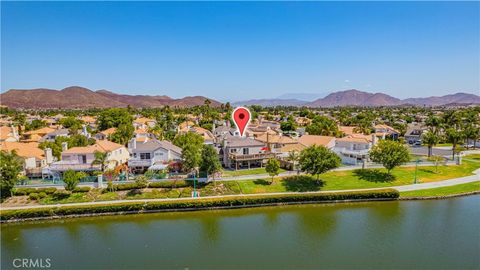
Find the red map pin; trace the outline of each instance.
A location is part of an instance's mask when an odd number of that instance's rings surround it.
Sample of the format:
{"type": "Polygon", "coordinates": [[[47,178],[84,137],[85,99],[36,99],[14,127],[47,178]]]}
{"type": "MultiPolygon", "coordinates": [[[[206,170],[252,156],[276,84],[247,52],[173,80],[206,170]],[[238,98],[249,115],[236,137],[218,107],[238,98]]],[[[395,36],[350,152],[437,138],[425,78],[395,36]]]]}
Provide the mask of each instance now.
{"type": "Polygon", "coordinates": [[[237,128],[240,134],[240,136],[244,136],[244,133],[250,121],[251,117],[250,111],[247,108],[243,107],[236,107],[232,114],[232,117],[237,128]]]}

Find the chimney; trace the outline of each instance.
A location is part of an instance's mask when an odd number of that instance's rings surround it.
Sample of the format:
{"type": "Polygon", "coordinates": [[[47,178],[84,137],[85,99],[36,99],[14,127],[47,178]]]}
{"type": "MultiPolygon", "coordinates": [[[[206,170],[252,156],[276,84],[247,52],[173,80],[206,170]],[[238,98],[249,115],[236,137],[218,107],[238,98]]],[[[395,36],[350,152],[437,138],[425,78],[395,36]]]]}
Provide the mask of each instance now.
{"type": "Polygon", "coordinates": [[[376,144],[377,142],[377,138],[375,134],[374,133],[371,135],[372,139],[372,146],[376,144]]]}
{"type": "Polygon", "coordinates": [[[62,142],[61,147],[62,145],[62,152],[68,150],[68,143],[66,142],[62,142]]]}
{"type": "Polygon", "coordinates": [[[18,135],[17,129],[13,124],[11,125],[13,137],[15,137],[15,139],[18,135]]]}
{"type": "Polygon", "coordinates": [[[215,120],[212,125],[212,133],[214,134],[216,126],[215,124],[215,120]]]}
{"type": "Polygon", "coordinates": [[[46,161],[47,164],[51,164],[53,161],[52,149],[50,148],[45,148],[44,151],[44,153],[46,161]]]}
{"type": "Polygon", "coordinates": [[[131,147],[132,149],[136,149],[136,138],[134,137],[131,141],[131,147]]]}

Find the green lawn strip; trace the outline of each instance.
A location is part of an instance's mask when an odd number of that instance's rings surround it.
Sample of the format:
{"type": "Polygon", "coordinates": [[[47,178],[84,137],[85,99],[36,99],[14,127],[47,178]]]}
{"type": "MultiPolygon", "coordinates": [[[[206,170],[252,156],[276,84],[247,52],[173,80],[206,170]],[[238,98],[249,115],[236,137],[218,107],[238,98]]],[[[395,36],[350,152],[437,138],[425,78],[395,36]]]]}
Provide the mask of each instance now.
{"type": "Polygon", "coordinates": [[[300,202],[325,201],[350,200],[381,199],[397,199],[399,196],[399,192],[393,189],[382,189],[382,190],[329,193],[289,194],[262,195],[260,196],[237,196],[218,198],[205,198],[149,202],[139,202],[127,201],[120,203],[110,204],[106,203],[104,204],[73,206],[61,206],[23,209],[9,210],[0,210],[0,220],[6,220],[43,217],[107,213],[131,211],[136,212],[140,211],[190,209],[202,209],[214,207],[222,207],[243,206],[263,204],[293,203],[300,202]]]}
{"type": "MultiPolygon", "coordinates": [[[[223,177],[230,177],[239,176],[250,175],[263,174],[267,174],[267,171],[266,173],[265,168],[255,168],[253,169],[243,169],[235,171],[233,170],[224,170],[223,173],[223,177]]],[[[279,173],[284,172],[287,170],[281,169],[280,169],[279,173]]]]}
{"type": "Polygon", "coordinates": [[[476,181],[478,182],[474,182],[456,185],[445,187],[441,187],[429,189],[402,192],[400,193],[401,197],[428,197],[443,196],[459,194],[471,192],[476,191],[480,191],[480,181],[476,181]]]}

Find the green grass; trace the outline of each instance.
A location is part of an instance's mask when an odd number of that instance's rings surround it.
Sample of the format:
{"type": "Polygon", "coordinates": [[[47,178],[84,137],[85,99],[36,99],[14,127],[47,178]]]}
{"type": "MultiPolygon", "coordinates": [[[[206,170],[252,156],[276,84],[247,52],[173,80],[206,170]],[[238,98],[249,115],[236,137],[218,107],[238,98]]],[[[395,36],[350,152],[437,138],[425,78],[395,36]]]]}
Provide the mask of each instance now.
{"type": "Polygon", "coordinates": [[[480,191],[480,181],[476,181],[478,182],[473,182],[469,183],[456,185],[452,186],[428,189],[412,191],[402,192],[400,193],[401,197],[426,197],[443,196],[459,194],[471,192],[476,191],[480,191]]]}
{"type": "MultiPolygon", "coordinates": [[[[233,170],[224,170],[223,173],[223,177],[228,177],[239,176],[250,175],[263,174],[267,174],[267,171],[266,173],[265,168],[254,168],[252,169],[243,169],[235,171],[233,170]]],[[[280,173],[283,172],[285,172],[287,170],[281,169],[280,168],[280,173]]]]}

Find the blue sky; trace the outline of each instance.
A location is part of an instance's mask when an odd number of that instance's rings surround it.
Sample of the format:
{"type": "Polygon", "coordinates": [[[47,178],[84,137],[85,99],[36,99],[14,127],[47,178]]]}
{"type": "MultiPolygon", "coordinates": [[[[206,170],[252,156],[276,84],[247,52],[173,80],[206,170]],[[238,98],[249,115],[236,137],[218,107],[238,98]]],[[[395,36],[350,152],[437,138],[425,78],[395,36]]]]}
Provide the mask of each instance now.
{"type": "Polygon", "coordinates": [[[95,90],[106,89],[129,94],[164,94],[174,97],[202,95],[221,100],[235,100],[276,97],[286,93],[322,93],[355,88],[369,92],[383,92],[400,98],[447,94],[461,91],[478,94],[480,90],[480,2],[474,2],[254,2],[198,2],[192,3],[150,2],[2,2],[1,24],[1,92],[11,89],[48,88],[59,89],[76,84],[95,90]]]}

